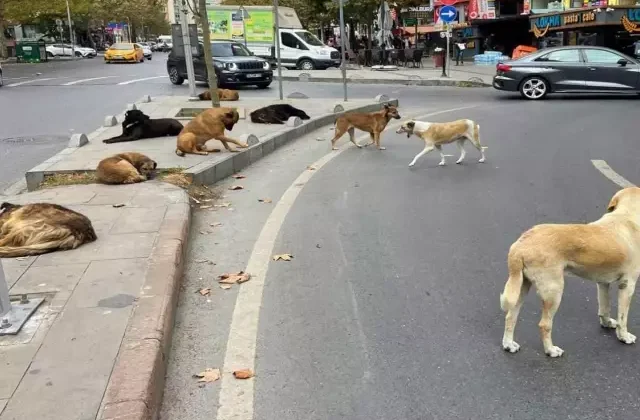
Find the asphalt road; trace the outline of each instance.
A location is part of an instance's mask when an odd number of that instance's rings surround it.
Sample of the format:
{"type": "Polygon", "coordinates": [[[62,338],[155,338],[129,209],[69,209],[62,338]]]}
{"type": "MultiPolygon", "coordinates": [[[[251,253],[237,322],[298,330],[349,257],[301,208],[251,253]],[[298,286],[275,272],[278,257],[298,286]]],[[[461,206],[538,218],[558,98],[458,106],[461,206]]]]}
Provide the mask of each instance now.
{"type": "MultiPolygon", "coordinates": [[[[11,184],[22,177],[24,173],[64,148],[71,133],[91,132],[100,126],[105,116],[121,113],[127,103],[134,101],[146,94],[155,96],[188,94],[188,84],[173,86],[168,80],[166,73],[166,53],[154,53],[154,59],[141,64],[120,64],[106,65],[101,58],[63,61],[56,60],[39,64],[4,64],[4,86],[0,90],[0,193],[11,184]]],[[[455,98],[464,102],[467,89],[433,89],[408,87],[355,85],[349,88],[350,98],[370,98],[381,92],[394,96],[402,95],[406,104],[420,105],[426,101],[455,98]]],[[[317,84],[285,82],[284,89],[285,96],[297,90],[313,98],[342,98],[342,86],[338,84],[317,84]]],[[[269,90],[243,89],[243,95],[278,98],[278,88],[276,82],[269,90]]],[[[476,91],[473,95],[485,96],[489,99],[495,96],[489,89],[482,89],[483,93],[476,91]]],[[[205,89],[200,83],[197,89],[205,89]]]]}

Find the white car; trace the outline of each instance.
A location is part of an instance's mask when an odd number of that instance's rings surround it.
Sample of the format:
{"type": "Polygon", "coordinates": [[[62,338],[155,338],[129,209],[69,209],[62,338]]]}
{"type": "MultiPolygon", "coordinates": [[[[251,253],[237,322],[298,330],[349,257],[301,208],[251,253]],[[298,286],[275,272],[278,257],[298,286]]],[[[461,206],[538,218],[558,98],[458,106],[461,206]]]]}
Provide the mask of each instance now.
{"type": "MultiPolygon", "coordinates": [[[[73,55],[73,50],[71,44],[53,44],[46,46],[46,52],[48,57],[69,56],[73,55]]],[[[96,49],[83,47],[76,45],[75,48],[75,57],[93,58],[97,56],[96,49]]]]}
{"type": "Polygon", "coordinates": [[[143,54],[144,56],[147,60],[151,60],[152,58],[152,52],[151,48],[148,43],[139,43],[143,50],[143,54]]]}

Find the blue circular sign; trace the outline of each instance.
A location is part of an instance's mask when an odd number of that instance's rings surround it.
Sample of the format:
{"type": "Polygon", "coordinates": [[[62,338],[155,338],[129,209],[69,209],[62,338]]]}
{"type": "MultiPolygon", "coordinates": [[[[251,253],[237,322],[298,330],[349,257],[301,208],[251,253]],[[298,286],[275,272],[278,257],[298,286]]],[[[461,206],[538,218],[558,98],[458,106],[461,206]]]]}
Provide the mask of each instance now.
{"type": "Polygon", "coordinates": [[[456,8],[452,6],[443,6],[440,10],[439,14],[440,18],[443,22],[448,23],[453,22],[457,16],[458,13],[456,8]]]}

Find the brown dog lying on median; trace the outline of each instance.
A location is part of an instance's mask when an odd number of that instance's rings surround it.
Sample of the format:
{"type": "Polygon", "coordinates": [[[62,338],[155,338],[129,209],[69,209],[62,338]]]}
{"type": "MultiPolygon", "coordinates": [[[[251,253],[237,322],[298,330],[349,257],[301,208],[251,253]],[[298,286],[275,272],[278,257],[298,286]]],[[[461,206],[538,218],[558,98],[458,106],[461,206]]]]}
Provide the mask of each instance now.
{"type": "Polygon", "coordinates": [[[343,115],[337,118],[335,126],[335,137],[331,140],[332,146],[332,150],[339,150],[335,147],[336,141],[348,131],[350,137],[350,141],[359,148],[363,147],[355,142],[355,128],[370,133],[371,140],[366,146],[375,143],[379,150],[385,150],[385,148],[380,146],[380,135],[384,130],[391,119],[400,119],[396,106],[385,104],[380,111],[368,113],[350,112],[343,115]]]}
{"type": "Polygon", "coordinates": [[[178,136],[176,152],[177,156],[183,156],[187,153],[202,155],[206,155],[210,152],[219,152],[219,149],[205,150],[205,143],[212,139],[219,140],[228,151],[232,152],[236,151],[229,147],[228,143],[232,143],[241,148],[246,148],[248,145],[237,140],[224,135],[225,129],[231,131],[239,119],[239,115],[236,109],[232,108],[212,108],[204,111],[198,115],[184,127],[178,136]]]}
{"type": "MultiPolygon", "coordinates": [[[[218,95],[220,101],[235,101],[239,100],[239,92],[235,90],[225,89],[217,89],[218,95]]],[[[207,90],[198,95],[199,100],[211,100],[211,94],[210,90],[207,90]]]]}
{"type": "Polygon", "coordinates": [[[0,258],[11,258],[38,255],[58,250],[65,250],[74,249],[83,244],[95,241],[97,237],[91,222],[86,216],[56,204],[38,203],[23,205],[17,205],[5,202],[0,205],[0,258]]]}
{"type": "Polygon", "coordinates": [[[157,163],[145,155],[135,152],[128,152],[119,154],[106,158],[99,162],[96,175],[99,182],[106,184],[128,184],[147,181],[148,177],[157,167],[157,163]]]}

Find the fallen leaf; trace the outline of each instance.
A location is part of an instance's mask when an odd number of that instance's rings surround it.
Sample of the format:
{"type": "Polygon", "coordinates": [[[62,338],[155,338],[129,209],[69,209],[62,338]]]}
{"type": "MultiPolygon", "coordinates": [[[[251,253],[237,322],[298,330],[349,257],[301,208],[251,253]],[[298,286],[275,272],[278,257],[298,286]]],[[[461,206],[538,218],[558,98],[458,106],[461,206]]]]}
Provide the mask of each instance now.
{"type": "Polygon", "coordinates": [[[23,261],[27,260],[27,257],[16,257],[15,260],[18,261],[23,261]]]}
{"type": "Polygon", "coordinates": [[[199,259],[192,261],[195,263],[206,263],[210,261],[207,259],[199,259]]]}
{"type": "Polygon", "coordinates": [[[206,235],[212,233],[207,231],[201,230],[203,231],[198,232],[202,235],[206,235]]]}
{"type": "Polygon", "coordinates": [[[198,290],[198,294],[199,293],[203,296],[209,296],[211,292],[211,288],[202,288],[198,290]]]}
{"type": "Polygon", "coordinates": [[[244,369],[242,370],[238,370],[233,372],[234,377],[237,379],[248,379],[254,377],[254,373],[249,369],[244,369]]]}
{"type": "Polygon", "coordinates": [[[208,368],[204,370],[206,371],[201,372],[198,374],[194,375],[195,378],[199,378],[198,382],[214,382],[220,379],[221,375],[219,369],[215,368],[208,368]]]}
{"type": "Polygon", "coordinates": [[[238,179],[242,179],[246,178],[246,176],[242,174],[236,174],[232,175],[233,178],[238,179]]]}
{"type": "Polygon", "coordinates": [[[240,190],[244,189],[244,187],[240,185],[233,185],[228,188],[230,190],[240,190]]]}
{"type": "Polygon", "coordinates": [[[232,204],[230,203],[221,203],[219,204],[215,204],[214,207],[223,208],[223,207],[225,208],[230,206],[232,204]]]}
{"type": "Polygon", "coordinates": [[[201,202],[197,199],[193,197],[189,196],[189,198],[193,200],[195,203],[200,204],[201,202]]]}
{"type": "Polygon", "coordinates": [[[222,223],[220,222],[213,222],[215,223],[210,223],[210,226],[214,227],[218,227],[222,226],[222,223]]]}
{"type": "Polygon", "coordinates": [[[264,199],[258,199],[259,202],[264,203],[272,203],[272,200],[270,198],[266,198],[264,199]]]}
{"type": "Polygon", "coordinates": [[[313,171],[317,169],[316,168],[312,166],[308,166],[307,168],[309,171],[313,171]]]}
{"type": "Polygon", "coordinates": [[[203,205],[205,206],[201,206],[198,208],[203,209],[207,209],[213,207],[210,205],[203,205]]]}
{"type": "Polygon", "coordinates": [[[273,258],[274,261],[282,260],[285,261],[291,261],[293,257],[293,255],[291,254],[280,254],[278,255],[274,255],[273,258]]]}
{"type": "Polygon", "coordinates": [[[220,284],[219,287],[224,290],[228,290],[231,289],[232,286],[229,284],[220,284]]]}
{"type": "Polygon", "coordinates": [[[236,273],[227,273],[223,274],[218,278],[219,283],[226,284],[233,284],[238,283],[240,284],[250,280],[251,276],[250,274],[243,272],[245,271],[241,271],[236,273]]]}
{"type": "Polygon", "coordinates": [[[119,204],[113,204],[112,207],[115,208],[120,208],[125,206],[126,205],[121,203],[119,204]]]}

